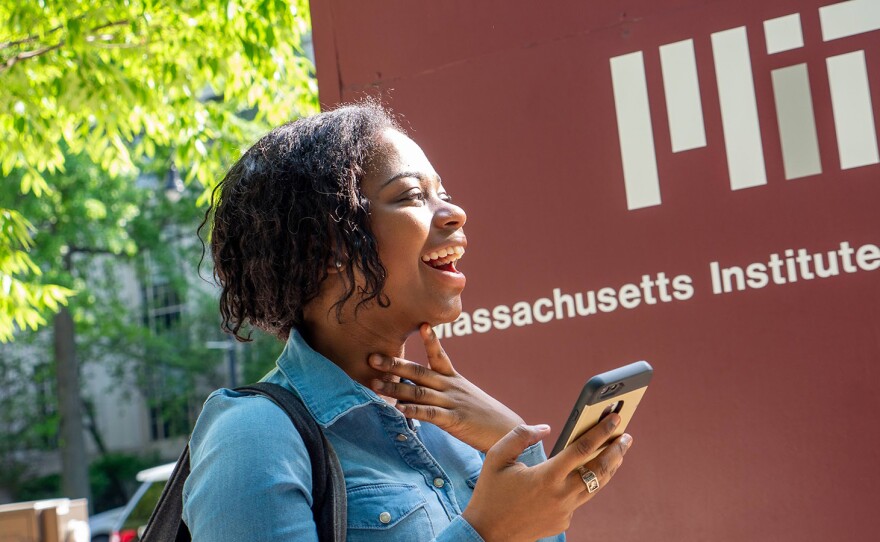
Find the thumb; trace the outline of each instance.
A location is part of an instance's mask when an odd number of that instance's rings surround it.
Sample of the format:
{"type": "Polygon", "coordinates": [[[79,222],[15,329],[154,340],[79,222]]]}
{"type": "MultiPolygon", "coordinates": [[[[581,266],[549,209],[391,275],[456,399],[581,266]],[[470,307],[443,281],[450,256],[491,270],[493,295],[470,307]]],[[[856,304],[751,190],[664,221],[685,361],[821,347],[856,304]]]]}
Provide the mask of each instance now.
{"type": "Polygon", "coordinates": [[[528,447],[538,442],[549,433],[550,429],[548,425],[543,424],[532,426],[521,424],[515,427],[487,451],[485,461],[485,465],[498,469],[510,464],[515,463],[520,454],[528,447]]]}

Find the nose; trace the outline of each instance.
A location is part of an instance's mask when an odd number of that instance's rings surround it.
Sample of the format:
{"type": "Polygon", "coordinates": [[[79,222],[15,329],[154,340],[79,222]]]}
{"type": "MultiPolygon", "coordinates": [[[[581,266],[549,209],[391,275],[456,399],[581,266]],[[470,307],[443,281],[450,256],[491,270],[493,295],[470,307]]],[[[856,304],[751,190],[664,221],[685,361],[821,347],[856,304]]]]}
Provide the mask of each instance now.
{"type": "Polygon", "coordinates": [[[458,229],[464,226],[467,216],[464,210],[459,206],[445,200],[435,213],[435,225],[440,228],[449,229],[458,229]]]}

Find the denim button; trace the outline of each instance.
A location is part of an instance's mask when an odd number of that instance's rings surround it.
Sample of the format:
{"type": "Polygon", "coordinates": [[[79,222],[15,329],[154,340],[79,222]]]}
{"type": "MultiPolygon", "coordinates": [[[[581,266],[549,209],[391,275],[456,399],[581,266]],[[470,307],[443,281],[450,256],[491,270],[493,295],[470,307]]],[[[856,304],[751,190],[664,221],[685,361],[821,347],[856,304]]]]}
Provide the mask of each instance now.
{"type": "Polygon", "coordinates": [[[383,512],[379,514],[378,518],[381,523],[386,524],[390,523],[390,522],[392,518],[390,513],[388,512],[383,512]]]}
{"type": "Polygon", "coordinates": [[[396,436],[396,440],[402,442],[407,440],[408,439],[407,435],[401,433],[396,436]]]}
{"type": "Polygon", "coordinates": [[[433,485],[438,488],[443,488],[445,484],[445,482],[442,478],[438,477],[433,480],[433,485]]]}

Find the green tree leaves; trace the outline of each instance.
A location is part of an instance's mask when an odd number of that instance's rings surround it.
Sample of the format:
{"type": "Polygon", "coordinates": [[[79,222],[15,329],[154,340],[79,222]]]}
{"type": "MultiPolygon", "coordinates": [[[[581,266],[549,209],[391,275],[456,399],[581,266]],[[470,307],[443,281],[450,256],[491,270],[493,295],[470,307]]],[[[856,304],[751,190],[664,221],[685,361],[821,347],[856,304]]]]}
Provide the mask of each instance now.
{"type": "MultiPolygon", "coordinates": [[[[0,1],[0,154],[3,192],[18,194],[17,198],[0,205],[0,342],[12,338],[13,324],[21,328],[44,324],[41,315],[73,292],[50,284],[26,255],[31,246],[27,207],[40,207],[30,200],[59,197],[58,179],[70,171],[65,157],[84,155],[97,170],[95,179],[133,178],[144,159],[172,159],[185,173],[185,180],[209,191],[239,152],[269,127],[318,110],[313,66],[304,53],[310,25],[306,0],[113,0],[97,3],[86,0],[0,1]],[[156,157],[160,149],[171,149],[171,156],[156,157]]],[[[81,201],[83,214],[99,222],[109,215],[104,197],[81,201]]],[[[112,252],[131,252],[135,247],[111,235],[106,248],[112,252]]],[[[46,272],[55,264],[39,264],[46,272]]]]}
{"type": "Polygon", "coordinates": [[[66,298],[74,293],[70,289],[55,285],[43,285],[25,280],[19,277],[36,278],[42,274],[41,269],[34,264],[27,252],[32,243],[31,234],[32,226],[19,212],[7,209],[0,209],[0,342],[11,341],[14,325],[21,329],[34,329],[47,323],[41,312],[47,309],[56,312],[60,303],[66,303],[66,298]]]}

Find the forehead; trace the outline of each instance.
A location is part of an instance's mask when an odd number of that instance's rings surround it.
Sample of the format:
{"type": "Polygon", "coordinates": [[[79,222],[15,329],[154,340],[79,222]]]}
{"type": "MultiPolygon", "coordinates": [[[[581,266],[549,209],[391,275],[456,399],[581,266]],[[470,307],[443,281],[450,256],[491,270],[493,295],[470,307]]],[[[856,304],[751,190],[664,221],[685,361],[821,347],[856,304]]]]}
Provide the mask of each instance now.
{"type": "Polygon", "coordinates": [[[432,177],[436,176],[436,172],[420,147],[409,137],[394,129],[387,129],[379,137],[380,147],[376,157],[372,163],[368,177],[378,177],[382,179],[387,179],[403,171],[417,172],[432,177]]]}

